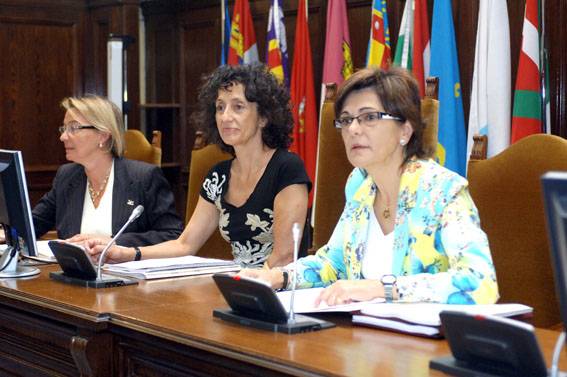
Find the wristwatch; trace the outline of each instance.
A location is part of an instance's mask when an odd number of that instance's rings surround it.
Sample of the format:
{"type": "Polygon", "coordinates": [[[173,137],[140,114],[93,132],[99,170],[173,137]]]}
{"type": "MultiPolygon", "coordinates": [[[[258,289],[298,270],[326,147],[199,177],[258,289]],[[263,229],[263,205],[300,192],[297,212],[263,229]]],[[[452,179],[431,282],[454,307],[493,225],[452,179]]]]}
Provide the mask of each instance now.
{"type": "Polygon", "coordinates": [[[394,288],[396,284],[397,279],[395,275],[390,274],[384,275],[382,275],[381,282],[384,288],[384,295],[386,302],[392,302],[393,300],[394,288]]]}

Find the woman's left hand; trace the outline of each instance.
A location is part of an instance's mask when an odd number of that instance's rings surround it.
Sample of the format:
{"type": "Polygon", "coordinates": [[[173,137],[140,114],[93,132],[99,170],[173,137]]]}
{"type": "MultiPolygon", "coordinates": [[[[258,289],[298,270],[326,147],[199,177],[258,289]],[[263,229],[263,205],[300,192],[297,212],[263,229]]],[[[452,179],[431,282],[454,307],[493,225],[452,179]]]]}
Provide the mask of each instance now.
{"type": "Polygon", "coordinates": [[[338,280],[330,286],[324,289],[314,304],[318,307],[321,302],[325,302],[328,306],[347,304],[353,301],[365,301],[380,297],[384,297],[384,291],[383,286],[378,280],[338,280]]]}

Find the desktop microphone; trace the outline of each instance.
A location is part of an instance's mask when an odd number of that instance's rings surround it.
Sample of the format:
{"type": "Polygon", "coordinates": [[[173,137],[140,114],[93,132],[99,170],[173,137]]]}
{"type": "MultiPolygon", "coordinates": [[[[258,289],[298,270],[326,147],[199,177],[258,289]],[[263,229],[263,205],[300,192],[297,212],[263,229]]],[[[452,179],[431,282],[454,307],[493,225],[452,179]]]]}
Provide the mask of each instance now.
{"type": "Polygon", "coordinates": [[[116,241],[117,239],[129,225],[141,215],[145,208],[141,205],[138,205],[132,212],[128,220],[127,221],[118,232],[110,241],[103,250],[100,255],[97,266],[97,280],[102,280],[102,263],[104,260],[105,254],[116,241]]]}
{"type": "Polygon", "coordinates": [[[294,300],[296,287],[296,268],[298,256],[300,237],[300,227],[297,222],[293,223],[292,230],[292,234],[294,247],[293,252],[293,268],[292,285],[292,289],[291,293],[289,315],[288,322],[295,322],[294,304],[294,300]]]}
{"type": "Polygon", "coordinates": [[[217,309],[213,310],[213,316],[229,322],[270,331],[291,334],[319,330],[334,327],[333,323],[325,320],[294,313],[294,300],[297,281],[296,267],[297,263],[301,231],[298,223],[293,223],[292,232],[294,247],[293,278],[289,309],[288,312],[270,285],[258,281],[225,274],[215,274],[213,278],[231,309],[217,309]]]}

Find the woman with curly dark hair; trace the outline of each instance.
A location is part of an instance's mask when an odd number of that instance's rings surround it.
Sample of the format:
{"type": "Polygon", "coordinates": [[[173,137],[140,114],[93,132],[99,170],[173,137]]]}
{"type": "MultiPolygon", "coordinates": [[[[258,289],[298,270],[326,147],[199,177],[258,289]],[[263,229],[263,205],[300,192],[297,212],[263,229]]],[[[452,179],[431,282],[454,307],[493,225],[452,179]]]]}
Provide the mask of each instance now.
{"type": "MultiPolygon", "coordinates": [[[[114,262],[195,254],[218,226],[222,236],[230,243],[234,259],[245,267],[272,266],[282,266],[292,261],[293,244],[291,233],[292,224],[296,222],[303,226],[306,219],[308,196],[311,184],[300,157],[286,150],[292,142],[290,135],[293,125],[288,92],[262,64],[234,66],[221,66],[204,78],[198,99],[199,108],[193,120],[205,133],[207,139],[232,154],[234,158],[220,163],[213,167],[204,180],[198,202],[192,217],[181,236],[176,240],[141,248],[115,247],[109,251],[107,262],[114,262]]],[[[93,242],[88,246],[92,256],[95,260],[103,248],[93,242]]]]}

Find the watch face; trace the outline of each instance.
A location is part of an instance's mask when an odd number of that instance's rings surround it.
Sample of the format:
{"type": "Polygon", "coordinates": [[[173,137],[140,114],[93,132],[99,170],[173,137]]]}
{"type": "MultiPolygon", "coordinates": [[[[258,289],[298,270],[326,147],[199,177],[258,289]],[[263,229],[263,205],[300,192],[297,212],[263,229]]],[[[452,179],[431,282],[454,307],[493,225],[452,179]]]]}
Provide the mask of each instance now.
{"type": "Polygon", "coordinates": [[[384,285],[388,284],[389,285],[395,284],[396,280],[396,276],[389,274],[390,275],[386,275],[382,276],[381,281],[382,284],[384,285]]]}

